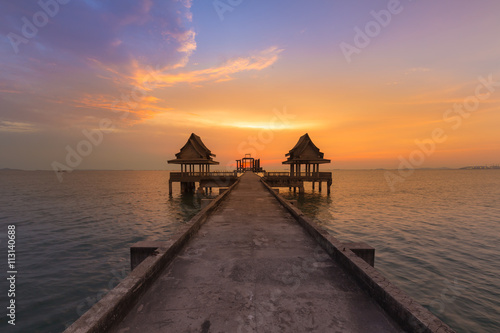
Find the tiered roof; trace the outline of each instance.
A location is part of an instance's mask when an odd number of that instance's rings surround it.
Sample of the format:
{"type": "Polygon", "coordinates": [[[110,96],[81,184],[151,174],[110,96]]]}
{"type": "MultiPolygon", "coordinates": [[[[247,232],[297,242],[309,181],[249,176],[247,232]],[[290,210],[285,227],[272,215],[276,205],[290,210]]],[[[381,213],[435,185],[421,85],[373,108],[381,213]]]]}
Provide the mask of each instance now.
{"type": "Polygon", "coordinates": [[[167,161],[170,164],[208,164],[217,165],[220,163],[212,160],[216,155],[211,153],[211,152],[205,145],[202,141],[200,137],[193,133],[192,133],[188,140],[186,144],[181,148],[179,153],[175,154],[176,159],[167,161]]]}
{"type": "Polygon", "coordinates": [[[332,162],[328,159],[323,159],[324,155],[316,145],[312,141],[307,132],[305,135],[301,136],[297,143],[286,155],[288,157],[287,161],[282,162],[282,164],[291,164],[300,163],[302,164],[306,163],[319,164],[328,163],[332,162]]]}

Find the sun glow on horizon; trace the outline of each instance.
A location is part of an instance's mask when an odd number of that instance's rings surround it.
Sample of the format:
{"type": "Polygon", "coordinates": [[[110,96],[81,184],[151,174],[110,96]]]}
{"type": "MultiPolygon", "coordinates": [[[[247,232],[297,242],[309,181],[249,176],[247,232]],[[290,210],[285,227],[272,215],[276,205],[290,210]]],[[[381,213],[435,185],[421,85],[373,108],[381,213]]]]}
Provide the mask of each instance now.
{"type": "MultiPolygon", "coordinates": [[[[101,120],[111,121],[115,130],[103,134],[102,143],[82,160],[81,168],[159,168],[166,155],[174,154],[192,132],[200,135],[214,152],[228,161],[241,157],[241,145],[268,161],[283,157],[303,133],[309,133],[312,139],[332,162],[342,167],[396,167],[401,156],[408,158],[419,147],[415,142],[428,142],[436,128],[441,128],[446,136],[425,159],[424,167],[435,167],[499,163],[500,139],[498,135],[500,92],[500,72],[494,64],[500,55],[500,46],[494,43],[500,2],[485,2],[480,6],[463,0],[458,7],[450,0],[438,2],[411,2],[412,10],[405,10],[385,28],[383,35],[370,38],[370,44],[351,55],[352,63],[348,63],[339,45],[355,43],[354,26],[365,27],[363,15],[383,9],[371,1],[341,4],[330,1],[320,1],[313,6],[303,1],[293,1],[291,6],[269,1],[264,12],[259,2],[248,2],[225,13],[227,20],[220,21],[211,1],[113,1],[99,7],[84,1],[68,5],[32,38],[15,46],[20,53],[15,53],[8,41],[0,45],[2,52],[0,91],[0,146],[3,158],[0,167],[50,169],[51,163],[66,159],[66,146],[76,147],[99,129],[101,120]],[[466,53],[463,49],[464,39],[471,44],[466,53]],[[93,29],[81,29],[91,24],[93,29]]],[[[3,13],[4,31],[22,32],[19,18],[41,10],[36,2],[11,1],[3,13]]]]}
{"type": "Polygon", "coordinates": [[[275,121],[259,122],[244,121],[242,122],[235,122],[226,124],[222,124],[222,126],[239,128],[252,129],[269,130],[274,131],[287,130],[310,129],[318,126],[317,124],[311,123],[299,123],[295,122],[291,123],[292,122],[286,123],[279,123],[275,121]]]}

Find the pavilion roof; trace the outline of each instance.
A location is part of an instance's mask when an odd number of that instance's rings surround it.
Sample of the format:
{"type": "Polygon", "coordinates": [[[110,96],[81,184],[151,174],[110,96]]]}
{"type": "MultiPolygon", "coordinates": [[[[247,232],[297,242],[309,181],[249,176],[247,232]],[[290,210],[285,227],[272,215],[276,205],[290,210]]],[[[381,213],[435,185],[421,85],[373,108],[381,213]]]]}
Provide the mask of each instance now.
{"type": "Polygon", "coordinates": [[[301,136],[296,144],[286,155],[289,158],[281,164],[306,163],[311,163],[318,164],[328,163],[332,162],[328,159],[324,159],[324,155],[316,145],[312,141],[307,132],[305,135],[301,136]]]}
{"type": "Polygon", "coordinates": [[[193,133],[192,133],[185,145],[181,148],[179,153],[175,154],[176,159],[167,161],[170,164],[218,164],[220,163],[212,160],[216,155],[211,152],[204,144],[199,136],[193,133]]]}

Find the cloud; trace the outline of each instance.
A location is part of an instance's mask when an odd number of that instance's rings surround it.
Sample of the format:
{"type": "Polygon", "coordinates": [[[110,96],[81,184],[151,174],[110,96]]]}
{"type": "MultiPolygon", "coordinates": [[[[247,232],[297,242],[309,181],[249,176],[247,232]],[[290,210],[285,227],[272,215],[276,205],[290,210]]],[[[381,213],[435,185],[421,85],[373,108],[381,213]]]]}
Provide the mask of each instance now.
{"type": "Polygon", "coordinates": [[[167,102],[154,95],[158,89],[172,87],[176,85],[188,83],[211,83],[232,79],[231,74],[248,71],[258,71],[269,67],[277,61],[282,50],[276,47],[272,47],[249,56],[231,59],[220,65],[200,70],[179,72],[181,73],[171,74],[172,69],[168,68],[164,71],[156,71],[146,66],[142,66],[136,61],[132,65],[136,72],[135,76],[127,76],[94,60],[95,64],[110,74],[115,83],[128,81],[129,89],[125,94],[86,94],[71,102],[77,108],[100,110],[117,114],[126,115],[126,117],[121,117],[126,123],[133,124],[151,118],[157,114],[172,111],[167,102]]]}
{"type": "MultiPolygon", "coordinates": [[[[0,48],[3,60],[0,64],[0,92],[11,95],[2,101],[3,106],[10,104],[8,109],[3,108],[0,119],[11,121],[22,121],[27,114],[32,114],[34,109],[47,116],[37,119],[45,123],[65,123],[65,119],[72,122],[97,116],[96,110],[106,113],[112,103],[141,83],[136,80],[140,73],[146,74],[148,66],[166,70],[184,67],[196,49],[195,32],[191,26],[191,0],[172,0],[168,1],[152,0],[111,0],[105,1],[85,0],[71,2],[60,6],[57,14],[50,18],[48,23],[26,44],[21,44],[19,54],[15,54],[7,39],[3,39],[0,48]],[[45,111],[55,99],[60,100],[65,110],[45,111]]],[[[36,1],[19,0],[14,2],[0,2],[0,33],[6,35],[11,32],[22,35],[23,17],[29,18],[42,9],[36,1]]],[[[139,103],[158,112],[159,108],[151,95],[139,103]]],[[[138,120],[147,112],[138,112],[138,120]]]]}
{"type": "Polygon", "coordinates": [[[0,132],[34,132],[38,131],[35,125],[34,124],[19,122],[4,121],[0,120],[0,132]]]}
{"type": "MultiPolygon", "coordinates": [[[[190,26],[190,1],[117,0],[99,1],[72,1],[68,4],[59,6],[57,14],[50,18],[48,23],[39,29],[36,35],[26,44],[19,45],[20,53],[14,57],[13,49],[8,43],[2,44],[3,50],[13,63],[26,61],[26,59],[37,58],[43,63],[56,61],[59,67],[70,67],[81,66],[84,70],[88,68],[87,58],[94,59],[118,71],[126,71],[129,64],[133,61],[139,59],[144,63],[159,64],[162,68],[168,65],[174,65],[180,62],[185,63],[185,53],[177,50],[184,49],[192,53],[194,33],[190,26]]],[[[0,31],[4,36],[11,32],[22,36],[23,18],[29,18],[42,9],[35,1],[20,1],[2,4],[0,31]]],[[[44,71],[44,67],[34,67],[34,70],[44,71]]]]}
{"type": "MultiPolygon", "coordinates": [[[[238,57],[232,58],[220,64],[202,69],[189,70],[187,66],[198,46],[196,40],[197,34],[192,23],[191,0],[111,0],[107,1],[86,0],[70,2],[59,8],[59,13],[50,20],[27,45],[21,45],[21,51],[17,56],[10,49],[3,49],[6,56],[0,66],[1,78],[0,91],[9,96],[3,100],[4,107],[8,103],[8,109],[2,111],[1,120],[12,122],[2,128],[15,128],[14,123],[24,124],[28,119],[39,125],[62,126],[73,125],[83,127],[105,117],[116,119],[123,125],[138,123],[161,113],[172,113],[172,108],[161,97],[167,88],[183,84],[194,84],[198,85],[233,80],[237,73],[264,70],[275,63],[283,50],[275,46],[238,57]]],[[[22,25],[21,18],[33,16],[40,8],[35,1],[21,1],[4,4],[1,16],[0,31],[7,33],[11,31],[19,33],[22,25]]],[[[19,130],[29,128],[18,125],[19,130]]]]}
{"type": "Polygon", "coordinates": [[[175,74],[166,73],[166,74],[158,73],[152,77],[154,81],[146,83],[151,84],[155,82],[158,87],[167,87],[182,83],[218,82],[232,79],[231,74],[253,70],[260,71],[274,64],[278,59],[280,53],[284,50],[274,46],[246,57],[239,57],[231,59],[221,65],[200,70],[188,71],[175,74]]]}

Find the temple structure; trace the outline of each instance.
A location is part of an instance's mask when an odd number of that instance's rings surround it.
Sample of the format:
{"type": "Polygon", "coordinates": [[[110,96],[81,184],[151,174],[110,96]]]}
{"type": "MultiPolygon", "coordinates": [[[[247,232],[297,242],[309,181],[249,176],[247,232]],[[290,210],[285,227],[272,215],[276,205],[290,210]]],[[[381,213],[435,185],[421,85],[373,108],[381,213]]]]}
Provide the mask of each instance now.
{"type": "Polygon", "coordinates": [[[180,164],[181,168],[181,172],[171,172],[169,183],[169,193],[172,194],[172,182],[180,182],[181,186],[181,192],[190,192],[196,190],[196,183],[199,183],[200,192],[203,188],[210,189],[213,187],[226,187],[236,180],[234,173],[230,172],[211,172],[210,167],[220,163],[212,159],[217,156],[210,151],[205,145],[198,135],[192,133],[185,145],[181,148],[179,153],[175,154],[176,158],[167,162],[169,164],[180,164]]]}
{"type": "Polygon", "coordinates": [[[314,191],[316,183],[318,183],[320,193],[322,190],[322,183],[327,182],[327,190],[329,194],[332,181],[332,172],[319,172],[319,165],[332,162],[328,159],[324,159],[324,155],[316,145],[312,141],[307,133],[300,137],[297,143],[285,156],[289,158],[281,164],[290,165],[290,172],[264,172],[264,179],[270,186],[277,187],[293,187],[294,191],[298,188],[300,193],[304,191],[304,182],[312,182],[312,188],[314,191]]]}
{"type": "Polygon", "coordinates": [[[319,173],[319,164],[330,163],[330,159],[324,159],[324,153],[320,152],[320,150],[312,141],[307,133],[298,139],[297,144],[285,155],[289,158],[281,164],[285,164],[290,165],[290,176],[298,176],[302,175],[309,176],[319,173]]]}
{"type": "Polygon", "coordinates": [[[264,172],[260,164],[260,159],[255,159],[250,155],[252,154],[245,154],[245,157],[239,160],[236,160],[236,172],[240,172],[239,173],[247,171],[251,171],[256,173],[259,172],[264,172]]]}
{"type": "Polygon", "coordinates": [[[198,173],[210,172],[210,165],[219,165],[219,162],[214,161],[212,157],[216,157],[204,144],[199,136],[193,133],[192,133],[185,145],[181,148],[179,153],[175,154],[176,158],[168,161],[168,164],[181,164],[181,173],[191,173],[196,172],[196,166],[198,166],[198,173]]]}

